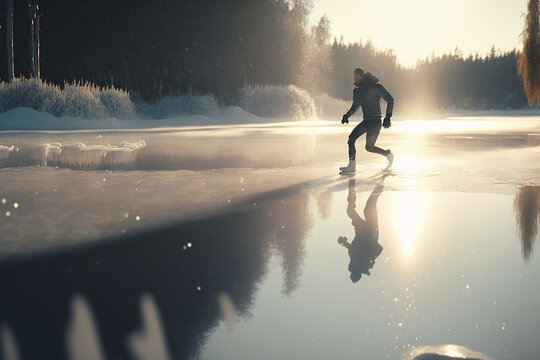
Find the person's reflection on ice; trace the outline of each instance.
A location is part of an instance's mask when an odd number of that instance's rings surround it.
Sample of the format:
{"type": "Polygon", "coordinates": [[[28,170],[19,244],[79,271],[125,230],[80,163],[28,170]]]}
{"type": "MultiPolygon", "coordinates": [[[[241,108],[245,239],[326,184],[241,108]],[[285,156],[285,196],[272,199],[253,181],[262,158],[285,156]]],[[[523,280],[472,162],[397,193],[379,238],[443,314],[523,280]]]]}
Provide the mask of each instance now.
{"type": "Polygon", "coordinates": [[[353,241],[349,243],[347,237],[341,236],[338,239],[338,243],[348,249],[348,253],[350,257],[350,262],[348,268],[350,272],[350,278],[354,283],[360,280],[362,274],[370,275],[370,269],[374,266],[375,260],[381,253],[383,248],[378,242],[379,233],[377,211],[376,205],[378,198],[384,189],[382,183],[384,176],[377,184],[368,199],[364,211],[365,220],[356,212],[356,188],[355,179],[350,179],[349,182],[347,213],[351,219],[355,230],[355,236],[353,241]]]}

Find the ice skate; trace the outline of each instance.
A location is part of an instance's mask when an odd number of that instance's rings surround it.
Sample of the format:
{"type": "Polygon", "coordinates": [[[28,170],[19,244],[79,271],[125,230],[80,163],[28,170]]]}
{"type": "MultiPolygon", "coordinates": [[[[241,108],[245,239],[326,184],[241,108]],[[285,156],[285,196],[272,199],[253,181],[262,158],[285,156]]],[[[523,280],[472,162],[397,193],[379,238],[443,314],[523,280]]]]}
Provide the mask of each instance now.
{"type": "Polygon", "coordinates": [[[351,172],[355,172],[356,170],[356,164],[354,160],[350,160],[348,165],[344,167],[340,167],[340,172],[346,173],[351,172]]]}

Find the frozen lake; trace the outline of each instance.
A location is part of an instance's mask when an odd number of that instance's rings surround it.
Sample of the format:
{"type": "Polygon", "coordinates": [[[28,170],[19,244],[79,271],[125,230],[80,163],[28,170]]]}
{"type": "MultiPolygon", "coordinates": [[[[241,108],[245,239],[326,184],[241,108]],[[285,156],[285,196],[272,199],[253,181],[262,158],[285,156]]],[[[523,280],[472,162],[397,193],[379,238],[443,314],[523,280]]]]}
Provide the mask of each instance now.
{"type": "Polygon", "coordinates": [[[93,358],[249,359],[412,358],[408,353],[423,350],[457,356],[523,359],[538,357],[540,325],[540,263],[534,251],[540,210],[540,117],[462,117],[442,120],[397,121],[389,131],[382,130],[378,145],[396,153],[394,167],[384,172],[385,160],[361,150],[363,138],[359,139],[356,176],[338,175],[337,168],[346,163],[346,138],[351,128],[327,121],[148,129],[51,132],[0,132],[0,199],[0,284],[0,320],[2,340],[13,344],[22,357],[77,358],[77,354],[94,354],[93,358]],[[441,345],[456,344],[482,353],[467,353],[467,349],[441,345]]]}

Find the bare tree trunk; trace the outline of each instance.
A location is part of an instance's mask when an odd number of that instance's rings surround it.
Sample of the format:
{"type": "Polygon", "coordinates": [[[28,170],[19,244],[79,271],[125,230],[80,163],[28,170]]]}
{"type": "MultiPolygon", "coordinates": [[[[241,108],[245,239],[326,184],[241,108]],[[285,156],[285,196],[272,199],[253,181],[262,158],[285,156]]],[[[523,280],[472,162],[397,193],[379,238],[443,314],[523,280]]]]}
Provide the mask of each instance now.
{"type": "Polygon", "coordinates": [[[37,0],[28,0],[29,8],[29,15],[31,20],[30,25],[30,32],[31,36],[30,47],[31,60],[32,70],[32,76],[36,78],[40,78],[39,52],[40,48],[39,39],[39,18],[37,0]]]}
{"type": "Polygon", "coordinates": [[[8,81],[11,82],[14,77],[13,44],[13,0],[7,0],[6,23],[7,27],[6,34],[7,53],[8,77],[8,81]]]}
{"type": "Polygon", "coordinates": [[[522,34],[523,40],[523,49],[518,62],[518,69],[523,81],[524,89],[527,96],[529,106],[533,106],[537,99],[540,103],[540,13],[540,0],[528,0],[528,12],[526,17],[524,29],[522,34]]]}

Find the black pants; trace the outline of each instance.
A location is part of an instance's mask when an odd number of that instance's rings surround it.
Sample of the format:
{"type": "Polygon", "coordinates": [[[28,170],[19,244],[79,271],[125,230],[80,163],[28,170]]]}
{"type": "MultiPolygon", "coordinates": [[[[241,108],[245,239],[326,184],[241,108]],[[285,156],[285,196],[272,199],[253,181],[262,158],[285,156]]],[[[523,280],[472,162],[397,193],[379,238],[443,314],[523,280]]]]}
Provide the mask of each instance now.
{"type": "Polygon", "coordinates": [[[355,127],[349,136],[348,141],[349,156],[350,160],[355,160],[356,151],[355,144],[356,140],[366,132],[366,142],[365,149],[369,152],[377,153],[386,156],[390,153],[390,150],[384,150],[376,146],[375,145],[377,139],[381,129],[381,118],[376,118],[374,119],[365,119],[355,127]]]}

